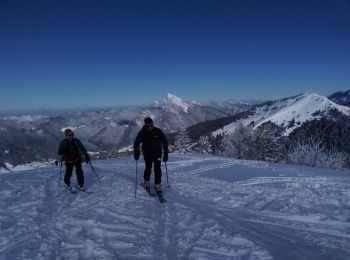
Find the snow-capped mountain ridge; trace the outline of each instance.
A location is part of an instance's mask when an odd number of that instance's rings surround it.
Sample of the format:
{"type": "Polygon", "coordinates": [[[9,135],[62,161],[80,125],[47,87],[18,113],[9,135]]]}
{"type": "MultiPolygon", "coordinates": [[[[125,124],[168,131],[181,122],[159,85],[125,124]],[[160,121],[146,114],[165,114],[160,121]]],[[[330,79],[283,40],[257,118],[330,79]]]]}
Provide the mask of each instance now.
{"type": "Polygon", "coordinates": [[[143,124],[143,119],[146,117],[150,117],[154,120],[155,124],[161,128],[166,132],[176,131],[182,128],[185,128],[192,125],[203,121],[210,120],[222,117],[227,116],[227,113],[212,107],[203,105],[199,102],[194,100],[190,101],[185,100],[172,94],[168,93],[165,98],[161,102],[155,101],[153,105],[145,110],[143,110],[139,117],[136,119],[136,123],[140,128],[143,124]]]}
{"type": "Polygon", "coordinates": [[[190,101],[186,101],[179,97],[173,94],[169,93],[168,92],[166,96],[162,101],[162,102],[155,101],[153,105],[153,107],[158,108],[169,111],[173,113],[179,113],[183,112],[185,113],[189,113],[189,109],[195,108],[193,107],[196,106],[202,106],[199,102],[194,100],[190,101]]]}
{"type": "MultiPolygon", "coordinates": [[[[293,103],[293,100],[287,100],[287,103],[291,103],[289,105],[281,107],[278,112],[274,113],[268,117],[260,121],[256,126],[257,127],[264,123],[270,121],[277,124],[281,126],[285,125],[293,120],[300,123],[300,125],[308,120],[310,120],[321,117],[314,114],[319,111],[321,114],[332,109],[336,109],[343,114],[350,115],[350,109],[344,106],[340,106],[329,100],[325,97],[314,93],[310,94],[306,94],[299,96],[293,103]]],[[[292,132],[299,125],[295,125],[287,129],[286,134],[292,132]]]]}
{"type": "Polygon", "coordinates": [[[267,122],[272,122],[285,128],[285,135],[287,135],[307,121],[319,118],[323,115],[329,114],[330,111],[335,109],[346,115],[350,115],[350,108],[336,104],[328,99],[328,98],[315,93],[303,94],[289,98],[284,99],[274,102],[269,102],[257,106],[251,110],[251,115],[246,118],[230,124],[221,129],[218,130],[213,133],[215,135],[223,133],[232,133],[235,129],[238,123],[240,122],[244,125],[254,124],[254,129],[267,122]]]}

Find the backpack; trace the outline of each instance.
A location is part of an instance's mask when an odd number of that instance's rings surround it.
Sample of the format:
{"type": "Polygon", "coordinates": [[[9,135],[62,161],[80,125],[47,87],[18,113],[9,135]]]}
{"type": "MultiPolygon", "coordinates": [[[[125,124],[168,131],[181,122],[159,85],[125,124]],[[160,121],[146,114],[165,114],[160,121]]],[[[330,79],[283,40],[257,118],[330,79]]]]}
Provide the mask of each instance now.
{"type": "Polygon", "coordinates": [[[82,159],[81,153],[77,142],[75,138],[71,141],[65,140],[65,142],[63,152],[63,157],[64,161],[69,162],[67,163],[72,163],[82,159]]]}

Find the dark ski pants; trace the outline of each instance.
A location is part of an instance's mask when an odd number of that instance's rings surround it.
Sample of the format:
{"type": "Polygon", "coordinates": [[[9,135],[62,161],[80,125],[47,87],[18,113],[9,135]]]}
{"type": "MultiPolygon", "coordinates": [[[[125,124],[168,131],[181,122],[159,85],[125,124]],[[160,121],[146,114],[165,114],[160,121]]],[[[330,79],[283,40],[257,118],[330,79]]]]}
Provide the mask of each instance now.
{"type": "Polygon", "coordinates": [[[80,160],[73,163],[65,163],[66,168],[66,172],[64,177],[64,181],[66,185],[70,185],[70,181],[72,174],[74,165],[76,169],[77,181],[78,185],[83,185],[84,183],[84,178],[81,161],[80,160]]]}
{"type": "Polygon", "coordinates": [[[154,166],[155,180],[155,184],[161,184],[161,179],[162,175],[161,170],[161,159],[159,158],[144,158],[146,167],[144,173],[144,180],[146,181],[150,181],[150,178],[152,170],[152,163],[154,166]]]}

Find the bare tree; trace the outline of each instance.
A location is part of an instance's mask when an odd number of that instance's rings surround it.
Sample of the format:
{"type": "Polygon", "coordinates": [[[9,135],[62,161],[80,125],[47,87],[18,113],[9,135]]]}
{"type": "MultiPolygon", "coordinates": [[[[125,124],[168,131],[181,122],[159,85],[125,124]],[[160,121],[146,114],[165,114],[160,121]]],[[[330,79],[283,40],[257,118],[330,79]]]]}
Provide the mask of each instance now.
{"type": "Polygon", "coordinates": [[[175,150],[181,153],[185,153],[190,151],[191,149],[191,140],[189,137],[188,132],[186,128],[181,128],[183,129],[180,129],[176,136],[175,145],[175,150]]]}
{"type": "Polygon", "coordinates": [[[198,141],[197,148],[199,152],[208,153],[212,153],[212,150],[209,138],[210,137],[206,136],[202,135],[202,137],[201,135],[198,141]]]}
{"type": "Polygon", "coordinates": [[[314,138],[309,138],[311,139],[301,141],[299,140],[295,146],[291,148],[288,156],[289,162],[294,164],[310,166],[310,167],[331,168],[343,169],[345,167],[348,157],[346,154],[333,151],[327,151],[321,141],[317,140],[314,138]]]}
{"type": "Polygon", "coordinates": [[[223,141],[223,146],[224,154],[230,157],[233,157],[239,159],[253,159],[255,156],[256,150],[253,144],[255,137],[251,126],[245,126],[239,122],[234,132],[231,134],[224,136],[223,141]]]}

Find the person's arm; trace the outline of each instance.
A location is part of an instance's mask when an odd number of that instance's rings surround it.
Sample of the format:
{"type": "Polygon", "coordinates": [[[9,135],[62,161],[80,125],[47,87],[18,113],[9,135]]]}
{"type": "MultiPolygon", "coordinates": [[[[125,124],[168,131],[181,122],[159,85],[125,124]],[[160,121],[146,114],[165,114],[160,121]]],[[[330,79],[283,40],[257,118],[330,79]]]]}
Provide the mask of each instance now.
{"type": "Polygon", "coordinates": [[[133,147],[135,151],[135,149],[138,149],[139,150],[140,145],[142,141],[142,137],[143,133],[142,135],[142,130],[140,130],[137,135],[135,139],[133,147]]]}
{"type": "Polygon", "coordinates": [[[134,148],[133,153],[134,151],[134,159],[137,161],[139,159],[140,153],[140,145],[142,141],[142,135],[143,137],[142,130],[140,130],[135,139],[133,147],[134,148]]]}

